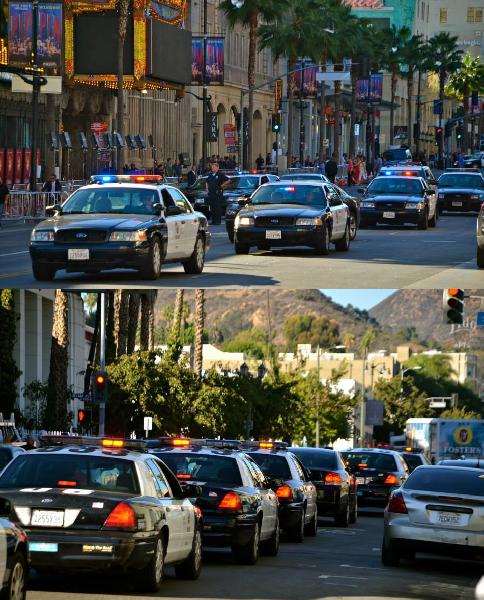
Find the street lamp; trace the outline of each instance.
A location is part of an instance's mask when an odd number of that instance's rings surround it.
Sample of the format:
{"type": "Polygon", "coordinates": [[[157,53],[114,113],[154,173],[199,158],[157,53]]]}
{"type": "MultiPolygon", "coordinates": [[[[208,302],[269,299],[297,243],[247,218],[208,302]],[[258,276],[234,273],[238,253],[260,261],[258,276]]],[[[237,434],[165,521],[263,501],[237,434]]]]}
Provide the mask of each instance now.
{"type": "Polygon", "coordinates": [[[246,378],[250,375],[250,371],[248,366],[245,362],[243,363],[242,363],[239,369],[240,376],[246,378]]]}
{"type": "Polygon", "coordinates": [[[400,390],[400,402],[403,398],[403,381],[405,373],[409,372],[410,371],[417,371],[422,369],[422,366],[416,365],[417,366],[407,368],[405,369],[401,369],[400,374],[401,383],[400,390]]]}
{"type": "Polygon", "coordinates": [[[265,367],[264,363],[260,363],[257,370],[258,372],[258,381],[261,383],[267,371],[266,367],[265,367]]]}

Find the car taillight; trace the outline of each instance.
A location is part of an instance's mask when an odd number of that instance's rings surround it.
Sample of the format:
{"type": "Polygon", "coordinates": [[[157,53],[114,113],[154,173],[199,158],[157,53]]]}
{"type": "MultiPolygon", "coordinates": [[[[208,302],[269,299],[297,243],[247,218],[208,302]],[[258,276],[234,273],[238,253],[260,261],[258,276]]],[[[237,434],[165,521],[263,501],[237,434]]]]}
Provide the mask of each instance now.
{"type": "Polygon", "coordinates": [[[241,511],[242,507],[241,501],[239,496],[236,492],[229,491],[225,495],[220,502],[218,506],[219,509],[226,510],[241,511]]]}
{"type": "Polygon", "coordinates": [[[107,518],[104,524],[104,527],[122,528],[135,528],[137,524],[136,519],[135,513],[131,506],[123,502],[121,502],[114,508],[107,518]]]}
{"type": "Polygon", "coordinates": [[[343,482],[342,478],[341,477],[338,473],[327,473],[325,476],[325,483],[339,484],[343,482]]]}
{"type": "Polygon", "coordinates": [[[399,484],[399,480],[398,479],[395,475],[391,474],[390,474],[385,478],[384,483],[388,485],[395,485],[399,484]]]}
{"type": "Polygon", "coordinates": [[[404,500],[403,495],[400,491],[396,490],[391,493],[388,504],[386,510],[392,513],[409,514],[404,500]]]}
{"type": "Polygon", "coordinates": [[[288,499],[292,500],[293,496],[292,490],[290,486],[288,485],[281,485],[276,491],[276,496],[280,499],[288,499]]]}

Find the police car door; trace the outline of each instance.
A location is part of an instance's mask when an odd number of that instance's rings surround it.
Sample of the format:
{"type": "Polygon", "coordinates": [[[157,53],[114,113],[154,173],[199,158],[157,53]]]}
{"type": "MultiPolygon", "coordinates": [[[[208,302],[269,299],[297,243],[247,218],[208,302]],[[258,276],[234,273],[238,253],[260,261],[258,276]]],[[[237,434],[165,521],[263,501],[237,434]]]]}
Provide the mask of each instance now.
{"type": "Polygon", "coordinates": [[[332,232],[332,239],[338,239],[342,237],[346,226],[346,211],[340,198],[339,195],[334,187],[330,185],[325,185],[326,196],[331,213],[333,225],[332,232]]]}
{"type": "Polygon", "coordinates": [[[179,258],[182,254],[182,247],[183,229],[184,225],[183,220],[183,214],[169,215],[166,214],[166,210],[176,205],[174,198],[171,193],[173,188],[166,187],[161,190],[162,199],[165,210],[165,219],[167,226],[168,239],[165,259],[169,260],[179,258]]]}
{"type": "Polygon", "coordinates": [[[184,256],[189,257],[193,253],[198,233],[199,225],[198,217],[196,215],[187,199],[180,190],[174,188],[170,188],[170,192],[177,206],[183,211],[181,216],[183,216],[183,238],[181,241],[182,244],[180,250],[184,256]]]}
{"type": "Polygon", "coordinates": [[[254,460],[247,456],[246,459],[252,477],[256,487],[260,489],[262,499],[263,517],[261,531],[261,539],[268,539],[273,533],[277,523],[278,505],[275,492],[270,487],[265,476],[260,468],[254,460]]]}

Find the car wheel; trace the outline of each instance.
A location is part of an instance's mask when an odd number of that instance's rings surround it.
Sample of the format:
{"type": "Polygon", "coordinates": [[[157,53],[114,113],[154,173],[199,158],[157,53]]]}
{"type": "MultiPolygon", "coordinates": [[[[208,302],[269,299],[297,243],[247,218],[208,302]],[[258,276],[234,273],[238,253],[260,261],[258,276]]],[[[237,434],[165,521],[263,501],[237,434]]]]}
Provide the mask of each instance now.
{"type": "Polygon", "coordinates": [[[204,267],[205,257],[205,244],[203,238],[200,236],[198,236],[195,245],[194,250],[189,260],[182,263],[184,269],[187,274],[198,274],[202,273],[204,267]]]}
{"type": "Polygon", "coordinates": [[[241,243],[236,240],[238,239],[235,239],[234,246],[235,253],[239,255],[242,254],[248,254],[250,249],[250,245],[241,243]]]}
{"type": "Polygon", "coordinates": [[[357,522],[357,517],[358,505],[357,498],[355,495],[353,506],[350,512],[349,519],[349,524],[353,524],[357,522]]]}
{"type": "Polygon", "coordinates": [[[400,553],[393,549],[388,548],[385,544],[385,542],[382,543],[381,561],[384,566],[397,567],[400,563],[401,557],[400,553]]]}
{"type": "Polygon", "coordinates": [[[350,246],[350,230],[349,225],[347,222],[345,229],[345,231],[343,237],[335,242],[335,249],[338,251],[348,251],[350,246]]]}
{"type": "Polygon", "coordinates": [[[49,281],[53,280],[57,270],[49,265],[43,265],[33,262],[32,267],[34,278],[40,281],[49,281]]]}
{"type": "Polygon", "coordinates": [[[429,219],[428,224],[429,227],[433,228],[436,226],[437,222],[437,210],[435,210],[433,217],[429,219]]]}
{"type": "Polygon", "coordinates": [[[175,573],[177,578],[183,579],[194,580],[198,579],[201,571],[202,555],[202,535],[199,527],[196,528],[192,550],[188,558],[180,564],[175,566],[175,573]]]}
{"type": "Polygon", "coordinates": [[[350,213],[349,223],[350,237],[350,241],[354,240],[357,234],[357,228],[358,230],[357,223],[357,219],[355,214],[354,213],[350,213]]]}
{"type": "Polygon", "coordinates": [[[350,514],[349,500],[347,499],[343,507],[341,507],[335,517],[335,524],[340,527],[348,527],[350,514]]]}
{"type": "Polygon", "coordinates": [[[161,244],[159,239],[155,237],[152,242],[148,255],[146,265],[140,269],[140,274],[143,279],[154,280],[159,278],[161,270],[161,244]]]}
{"type": "Polygon", "coordinates": [[[26,596],[27,570],[27,565],[24,556],[18,551],[13,558],[10,574],[8,581],[0,596],[4,600],[25,600],[26,596]]]}
{"type": "Polygon", "coordinates": [[[305,511],[302,511],[300,518],[297,524],[287,531],[288,537],[291,542],[299,543],[303,542],[304,538],[305,522],[305,511]]]}
{"type": "Polygon", "coordinates": [[[261,543],[261,551],[267,556],[277,556],[279,549],[280,536],[280,532],[279,521],[277,520],[275,529],[272,535],[268,540],[261,543]]]}
{"type": "Polygon", "coordinates": [[[227,229],[228,236],[230,243],[234,243],[234,233],[233,229],[227,229]]]}
{"type": "Polygon", "coordinates": [[[480,247],[477,247],[477,264],[478,268],[484,268],[484,248],[480,247]]]}
{"type": "Polygon", "coordinates": [[[260,535],[260,525],[256,524],[253,532],[248,542],[243,545],[235,545],[232,547],[232,551],[237,561],[242,564],[251,565],[255,565],[259,557],[260,535]]]}
{"type": "Polygon", "coordinates": [[[425,209],[423,213],[419,219],[417,225],[417,229],[420,230],[425,230],[427,229],[429,224],[428,221],[428,209],[425,209]]]}
{"type": "Polygon", "coordinates": [[[315,513],[313,516],[311,520],[305,527],[304,533],[308,536],[313,537],[317,536],[318,528],[318,519],[317,508],[315,509],[315,513]]]}
{"type": "Polygon", "coordinates": [[[156,541],[153,554],[146,566],[138,572],[138,587],[140,591],[149,592],[155,592],[159,591],[163,579],[163,575],[165,558],[165,548],[163,540],[160,536],[156,541]]]}
{"type": "Polygon", "coordinates": [[[329,231],[327,226],[328,225],[324,224],[322,230],[320,239],[318,243],[315,247],[317,253],[325,256],[329,254],[330,249],[329,245],[330,241],[329,231]]]}

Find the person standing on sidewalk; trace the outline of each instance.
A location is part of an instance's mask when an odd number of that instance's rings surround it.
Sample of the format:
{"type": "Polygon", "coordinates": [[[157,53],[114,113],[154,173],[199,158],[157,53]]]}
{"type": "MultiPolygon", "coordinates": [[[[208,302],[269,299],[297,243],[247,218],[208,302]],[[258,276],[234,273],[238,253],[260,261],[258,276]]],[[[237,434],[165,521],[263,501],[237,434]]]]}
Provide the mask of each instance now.
{"type": "Polygon", "coordinates": [[[4,205],[6,201],[9,197],[10,192],[9,189],[1,177],[0,178],[0,227],[1,225],[1,220],[3,213],[4,209],[4,205]]]}
{"type": "Polygon", "coordinates": [[[325,171],[326,175],[331,182],[333,183],[335,182],[335,178],[338,172],[338,165],[335,159],[335,155],[333,154],[330,159],[326,162],[325,167],[325,171]]]}
{"type": "Polygon", "coordinates": [[[208,201],[210,209],[211,218],[211,222],[213,225],[217,225],[221,224],[221,220],[223,209],[223,190],[229,180],[227,176],[219,170],[219,165],[216,161],[211,164],[211,171],[207,177],[206,189],[208,193],[208,201]]]}

